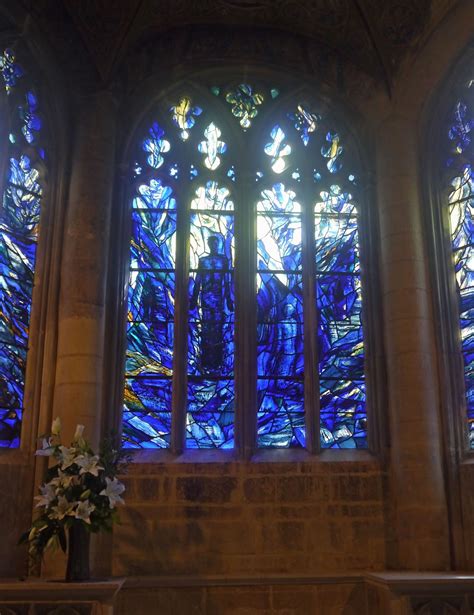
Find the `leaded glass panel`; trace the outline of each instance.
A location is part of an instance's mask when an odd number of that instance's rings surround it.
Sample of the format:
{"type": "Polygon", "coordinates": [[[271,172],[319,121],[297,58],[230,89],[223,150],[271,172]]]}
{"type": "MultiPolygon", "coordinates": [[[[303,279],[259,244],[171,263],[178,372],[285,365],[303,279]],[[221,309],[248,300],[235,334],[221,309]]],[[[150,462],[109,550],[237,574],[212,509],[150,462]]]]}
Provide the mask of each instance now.
{"type": "Polygon", "coordinates": [[[6,106],[10,112],[9,137],[4,146],[8,163],[3,185],[2,207],[0,213],[0,447],[15,447],[19,445],[23,407],[29,329],[40,215],[42,192],[39,169],[45,156],[41,141],[41,129],[42,125],[38,99],[31,86],[31,82],[27,74],[19,64],[12,50],[6,49],[0,57],[0,72],[2,73],[6,106]]]}
{"type": "Polygon", "coordinates": [[[186,448],[233,448],[243,424],[236,422],[236,403],[242,390],[254,387],[256,406],[239,409],[255,415],[257,447],[307,447],[307,427],[320,421],[320,441],[322,448],[363,448],[367,446],[359,220],[360,216],[355,169],[345,169],[348,148],[340,129],[330,125],[316,106],[305,100],[284,103],[280,89],[256,83],[234,83],[228,87],[212,84],[207,95],[201,90],[180,90],[168,100],[160,102],[137,148],[132,167],[131,219],[124,430],[125,446],[166,448],[180,439],[186,448]],[[242,347],[252,351],[256,370],[243,381],[241,365],[242,347]],[[307,336],[316,340],[317,356],[308,368],[307,336]],[[308,378],[320,383],[319,399],[308,397],[308,378]],[[248,288],[251,269],[254,289],[247,297],[239,288],[248,288]],[[309,313],[318,324],[311,331],[305,321],[309,313]],[[251,322],[256,322],[256,329],[245,339],[251,322]]]}
{"type": "Polygon", "coordinates": [[[460,338],[464,367],[464,380],[466,400],[467,428],[470,448],[474,450],[474,251],[474,227],[473,220],[474,198],[474,147],[473,143],[474,121],[474,85],[471,79],[462,92],[462,97],[455,104],[451,114],[447,138],[449,154],[446,160],[446,168],[449,174],[448,194],[445,204],[450,226],[453,263],[457,288],[460,330],[460,338]]]}

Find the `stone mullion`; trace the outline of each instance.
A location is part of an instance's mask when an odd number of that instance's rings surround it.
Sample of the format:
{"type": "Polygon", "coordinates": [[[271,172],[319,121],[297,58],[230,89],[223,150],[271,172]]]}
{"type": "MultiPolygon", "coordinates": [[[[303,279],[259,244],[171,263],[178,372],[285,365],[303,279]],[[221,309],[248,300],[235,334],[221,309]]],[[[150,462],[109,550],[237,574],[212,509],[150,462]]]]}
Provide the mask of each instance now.
{"type": "Polygon", "coordinates": [[[255,450],[257,422],[256,417],[257,406],[256,387],[256,303],[255,264],[256,260],[255,223],[255,197],[251,182],[253,177],[250,171],[238,173],[240,183],[236,191],[235,204],[236,256],[235,276],[236,322],[235,336],[236,344],[235,366],[236,378],[235,426],[236,432],[236,447],[242,457],[249,458],[255,450]]]}
{"type": "MultiPolygon", "coordinates": [[[[302,191],[302,237],[303,241],[302,250],[303,274],[303,307],[304,321],[303,328],[304,334],[303,338],[304,348],[304,402],[306,433],[306,447],[309,452],[314,453],[319,452],[320,448],[319,426],[320,422],[320,394],[317,337],[318,320],[316,306],[316,284],[314,214],[313,200],[309,191],[302,191]]],[[[304,178],[308,177],[309,169],[305,169],[304,178]]]]}
{"type": "MultiPolygon", "coordinates": [[[[191,191],[193,186],[188,184],[188,189],[180,192],[177,201],[176,254],[175,305],[173,367],[172,392],[172,422],[171,447],[173,452],[179,454],[185,448],[186,434],[186,420],[188,393],[188,379],[187,375],[188,361],[188,316],[189,304],[188,289],[189,267],[189,239],[191,191]]],[[[187,168],[190,162],[185,160],[181,168],[187,168]]]]}

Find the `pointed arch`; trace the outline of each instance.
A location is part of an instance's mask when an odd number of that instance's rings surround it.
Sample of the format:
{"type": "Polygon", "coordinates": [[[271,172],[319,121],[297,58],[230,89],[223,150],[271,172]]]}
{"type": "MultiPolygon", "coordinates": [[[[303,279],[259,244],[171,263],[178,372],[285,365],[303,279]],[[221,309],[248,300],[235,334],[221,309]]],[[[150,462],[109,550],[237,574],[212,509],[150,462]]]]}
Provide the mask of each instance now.
{"type": "Polygon", "coordinates": [[[130,156],[131,190],[127,196],[131,239],[129,257],[125,393],[123,432],[126,446],[146,448],[244,448],[305,447],[311,451],[321,448],[367,448],[366,368],[364,338],[367,321],[362,299],[361,253],[370,248],[359,236],[359,219],[364,217],[364,180],[354,140],[343,124],[336,126],[326,103],[307,90],[278,89],[259,78],[245,83],[229,80],[203,83],[189,82],[169,89],[157,99],[138,131],[130,156]]]}

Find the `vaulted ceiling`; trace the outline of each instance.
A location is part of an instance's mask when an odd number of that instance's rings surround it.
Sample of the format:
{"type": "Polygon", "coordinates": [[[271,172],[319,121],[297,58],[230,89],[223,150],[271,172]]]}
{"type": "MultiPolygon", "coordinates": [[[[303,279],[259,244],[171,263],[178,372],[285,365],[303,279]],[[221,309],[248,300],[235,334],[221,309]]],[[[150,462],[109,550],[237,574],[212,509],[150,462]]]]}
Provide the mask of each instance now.
{"type": "MultiPolygon", "coordinates": [[[[100,78],[107,81],[130,51],[146,41],[161,39],[171,32],[198,30],[201,38],[211,39],[223,30],[244,28],[258,38],[262,36],[261,32],[271,32],[273,41],[278,41],[278,33],[296,35],[309,41],[307,62],[312,62],[311,55],[331,55],[353,65],[374,80],[385,83],[388,90],[401,62],[420,47],[459,0],[21,0],[23,8],[36,19],[60,54],[68,47],[77,49],[79,38],[84,50],[81,61],[91,63],[100,78]]],[[[283,46],[281,53],[291,53],[291,49],[283,46]]]]}

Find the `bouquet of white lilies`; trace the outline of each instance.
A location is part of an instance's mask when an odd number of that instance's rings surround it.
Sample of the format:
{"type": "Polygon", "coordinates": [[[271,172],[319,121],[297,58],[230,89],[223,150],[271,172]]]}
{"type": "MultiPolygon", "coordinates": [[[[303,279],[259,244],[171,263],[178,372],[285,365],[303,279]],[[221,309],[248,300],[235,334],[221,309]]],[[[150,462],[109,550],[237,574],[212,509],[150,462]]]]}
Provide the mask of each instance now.
{"type": "Polygon", "coordinates": [[[117,504],[123,504],[122,494],[126,487],[117,479],[116,475],[123,472],[130,459],[127,452],[114,448],[111,440],[104,440],[99,454],[95,454],[83,436],[84,426],[78,425],[70,448],[61,444],[61,427],[59,419],[54,419],[51,435],[42,438],[42,447],[35,455],[52,457],[58,462],[48,468],[45,482],[41,485],[36,507],[41,509],[40,515],[34,520],[31,527],[20,539],[20,544],[29,543],[31,555],[41,555],[49,547],[59,545],[66,552],[66,531],[76,523],[81,523],[91,532],[97,532],[101,530],[111,531],[113,523],[118,519],[117,504]]]}

